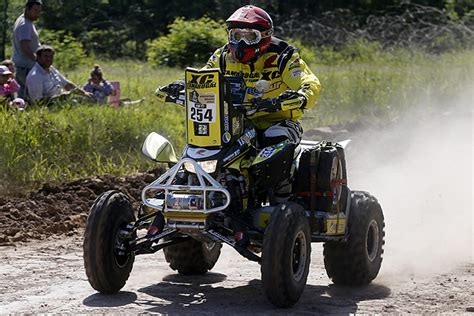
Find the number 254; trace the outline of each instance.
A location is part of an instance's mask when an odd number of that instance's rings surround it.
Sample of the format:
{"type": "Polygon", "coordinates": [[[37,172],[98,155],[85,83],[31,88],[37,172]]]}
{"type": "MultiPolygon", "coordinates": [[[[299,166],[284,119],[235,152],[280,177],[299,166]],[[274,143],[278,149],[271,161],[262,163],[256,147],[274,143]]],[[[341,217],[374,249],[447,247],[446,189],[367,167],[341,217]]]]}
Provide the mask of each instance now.
{"type": "Polygon", "coordinates": [[[212,121],[212,109],[205,109],[191,107],[191,113],[190,117],[193,121],[197,121],[200,122],[204,120],[202,119],[206,119],[208,121],[212,121]]]}

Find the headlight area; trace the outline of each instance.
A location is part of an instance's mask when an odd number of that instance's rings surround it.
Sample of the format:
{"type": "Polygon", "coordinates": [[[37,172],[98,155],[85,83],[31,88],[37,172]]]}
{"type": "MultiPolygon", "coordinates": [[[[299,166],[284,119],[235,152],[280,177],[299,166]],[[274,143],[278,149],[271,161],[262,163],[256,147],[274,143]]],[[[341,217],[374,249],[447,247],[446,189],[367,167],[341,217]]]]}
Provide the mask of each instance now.
{"type": "MultiPolygon", "coordinates": [[[[205,172],[210,174],[211,173],[215,172],[217,165],[217,160],[211,160],[207,161],[199,161],[197,162],[199,165],[205,172]]],[[[196,173],[195,169],[193,164],[189,162],[185,162],[184,164],[185,170],[191,173],[196,173]]]]}

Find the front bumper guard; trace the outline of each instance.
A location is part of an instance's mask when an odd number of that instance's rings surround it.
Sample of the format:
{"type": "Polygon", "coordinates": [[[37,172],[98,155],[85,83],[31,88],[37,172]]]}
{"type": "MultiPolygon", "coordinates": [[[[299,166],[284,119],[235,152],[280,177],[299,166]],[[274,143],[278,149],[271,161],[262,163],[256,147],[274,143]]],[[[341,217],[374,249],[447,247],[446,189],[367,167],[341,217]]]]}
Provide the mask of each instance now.
{"type": "Polygon", "coordinates": [[[217,212],[228,208],[231,199],[229,191],[215,180],[206,172],[202,168],[195,160],[188,158],[183,158],[174,166],[162,175],[156,180],[144,188],[142,192],[142,201],[146,206],[165,212],[188,212],[206,214],[217,212]],[[170,193],[174,192],[190,192],[201,195],[203,197],[204,201],[202,208],[182,209],[170,208],[165,201],[170,193]],[[179,171],[184,169],[184,163],[191,163],[194,167],[195,173],[200,184],[191,186],[187,185],[178,185],[172,184],[176,177],[179,171]],[[222,194],[225,201],[221,206],[208,207],[208,195],[213,192],[222,194]],[[147,197],[147,193],[151,190],[156,190],[164,192],[164,198],[147,197]]]}

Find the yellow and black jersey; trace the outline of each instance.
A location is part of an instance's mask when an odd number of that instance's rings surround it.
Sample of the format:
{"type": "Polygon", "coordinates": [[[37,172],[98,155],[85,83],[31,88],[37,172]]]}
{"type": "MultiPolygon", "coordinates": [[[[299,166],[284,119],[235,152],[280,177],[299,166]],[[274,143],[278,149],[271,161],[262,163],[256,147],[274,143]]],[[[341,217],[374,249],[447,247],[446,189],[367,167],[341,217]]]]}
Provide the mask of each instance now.
{"type": "Polygon", "coordinates": [[[319,80],[312,72],[306,63],[301,59],[297,49],[285,42],[276,38],[272,38],[271,44],[268,50],[253,63],[246,64],[235,61],[226,45],[216,50],[209,60],[204,68],[219,68],[222,73],[226,76],[237,76],[242,73],[247,89],[247,101],[251,101],[257,95],[263,98],[276,98],[283,92],[287,90],[294,90],[306,98],[306,102],[303,109],[299,106],[294,108],[290,106],[276,112],[258,112],[249,118],[255,126],[260,129],[265,129],[275,123],[288,119],[297,120],[303,115],[303,111],[314,106],[321,87],[319,80]],[[269,82],[269,87],[262,95],[254,88],[258,80],[265,80],[269,82]]]}

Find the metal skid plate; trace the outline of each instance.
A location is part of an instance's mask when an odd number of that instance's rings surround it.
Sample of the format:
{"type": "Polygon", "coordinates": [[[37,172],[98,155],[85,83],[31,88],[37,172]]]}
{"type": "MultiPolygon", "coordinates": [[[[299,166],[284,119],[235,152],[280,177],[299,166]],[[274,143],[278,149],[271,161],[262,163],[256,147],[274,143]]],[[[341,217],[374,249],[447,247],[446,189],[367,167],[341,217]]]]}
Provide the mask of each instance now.
{"type": "Polygon", "coordinates": [[[183,158],[174,166],[149,185],[144,188],[142,192],[142,201],[146,206],[166,212],[187,212],[207,214],[220,211],[226,209],[230,203],[230,194],[227,189],[220,184],[207,173],[201,167],[195,160],[188,158],[183,158]],[[192,192],[192,194],[202,196],[204,200],[202,207],[196,207],[191,210],[189,209],[171,208],[166,203],[168,195],[173,194],[173,192],[185,193],[186,192],[192,192]],[[189,163],[193,165],[199,185],[178,185],[172,183],[176,178],[179,171],[184,169],[184,163],[189,163]],[[221,193],[225,198],[225,202],[222,206],[208,207],[208,196],[210,192],[221,193]],[[150,190],[164,192],[164,198],[157,198],[157,194],[148,197],[147,194],[150,190]]]}

